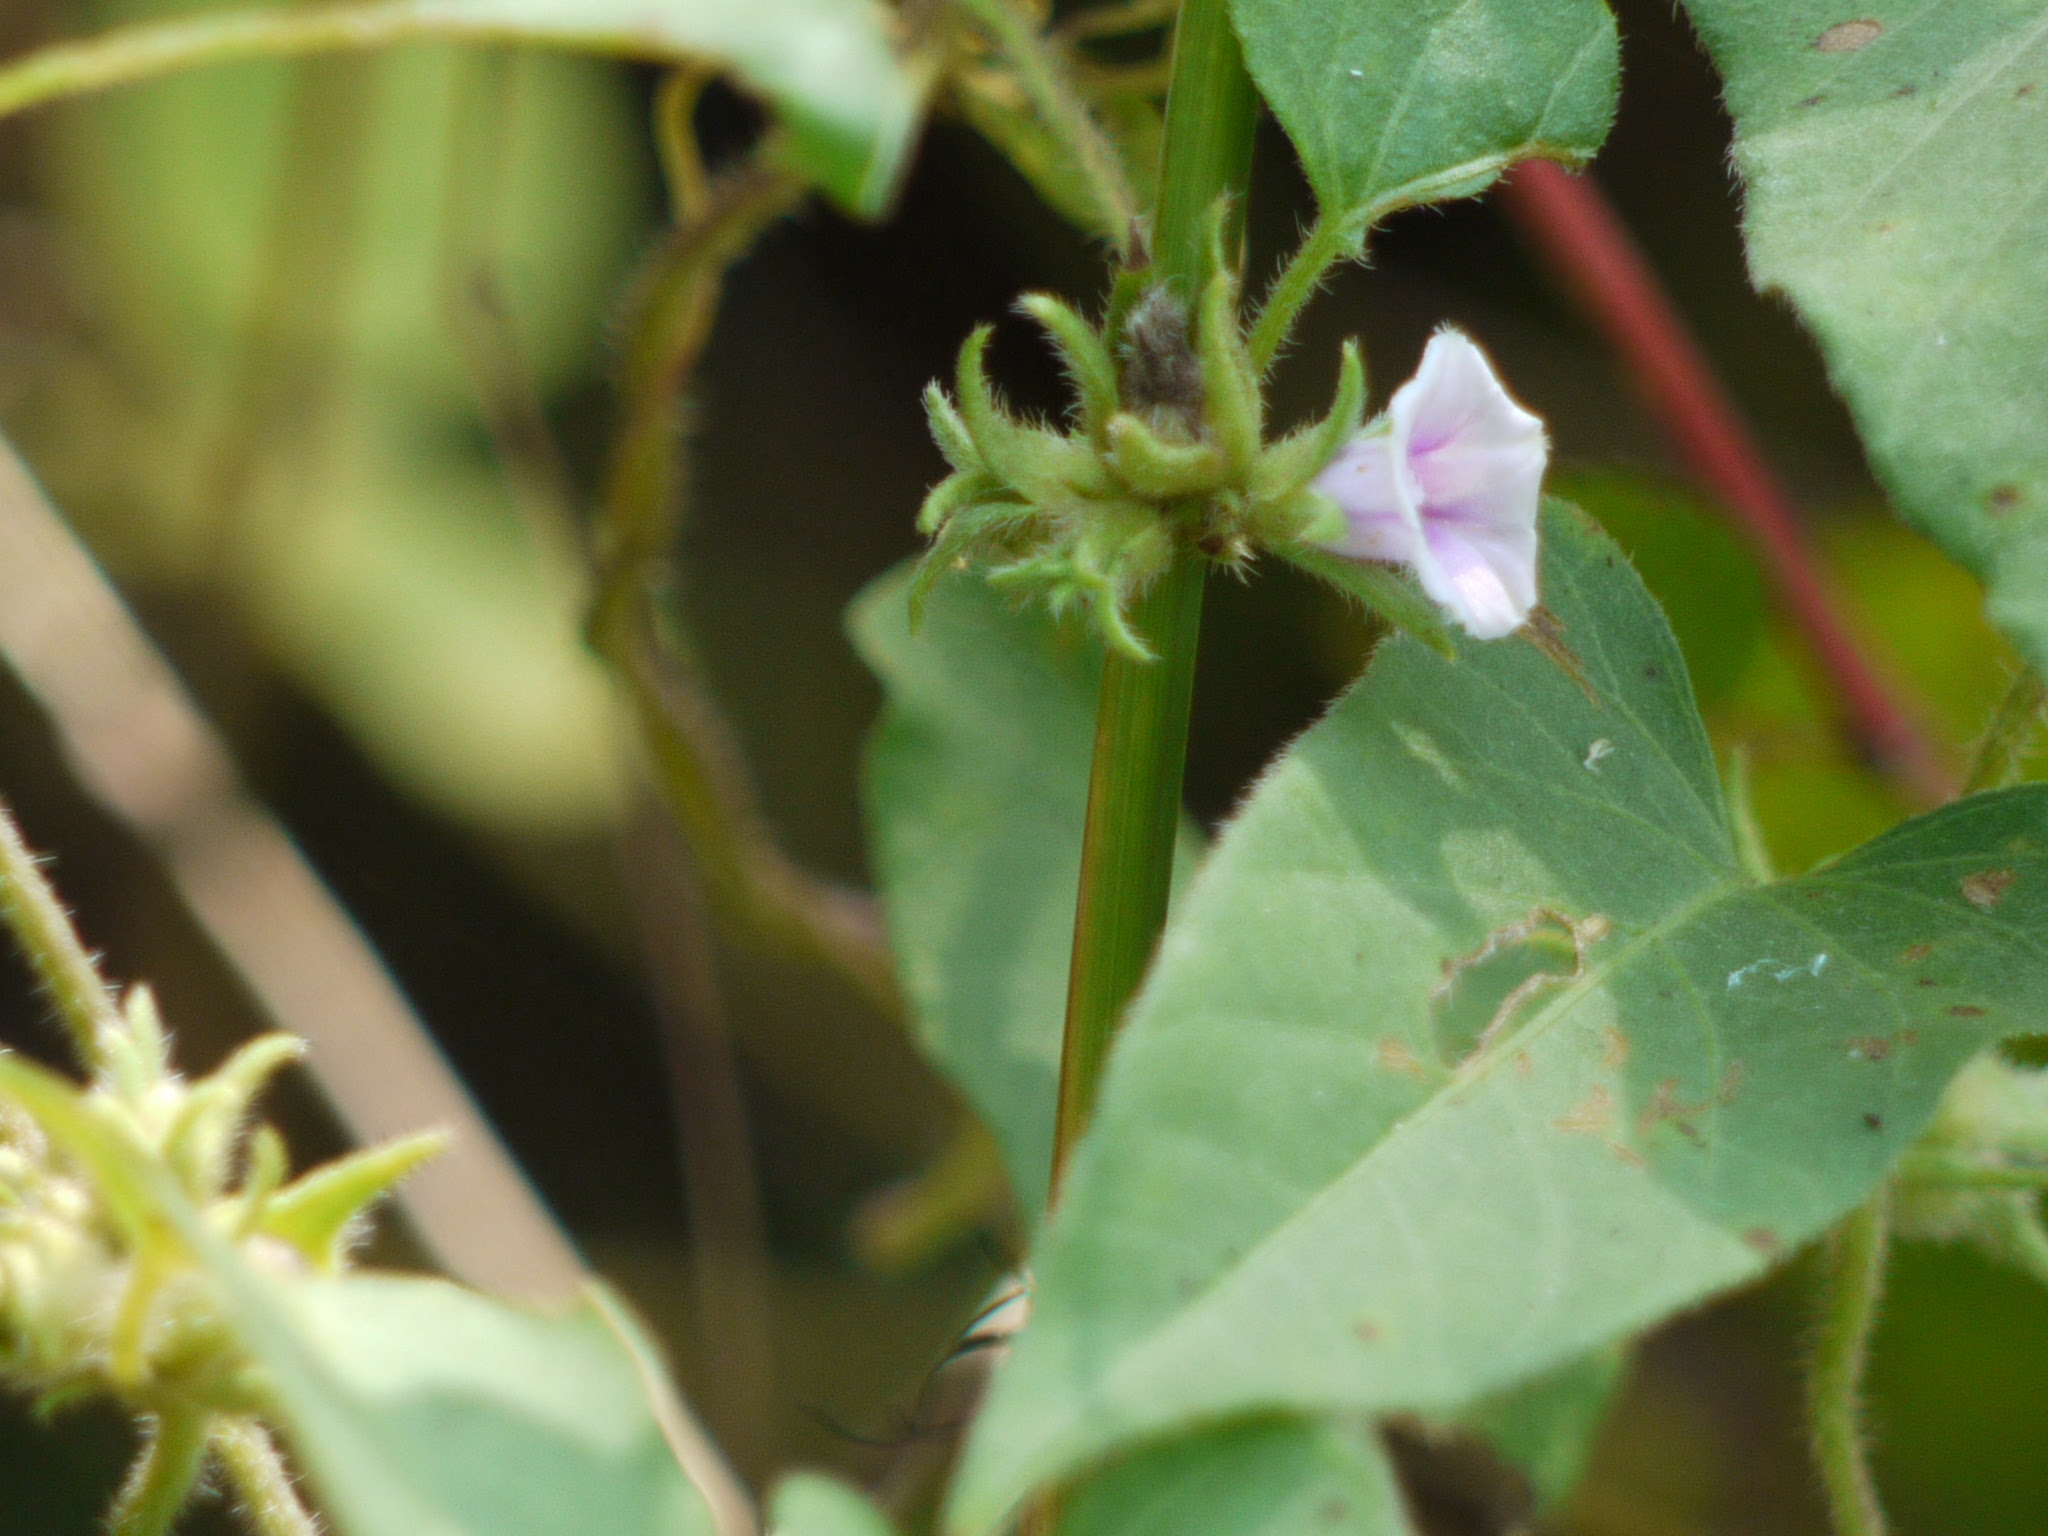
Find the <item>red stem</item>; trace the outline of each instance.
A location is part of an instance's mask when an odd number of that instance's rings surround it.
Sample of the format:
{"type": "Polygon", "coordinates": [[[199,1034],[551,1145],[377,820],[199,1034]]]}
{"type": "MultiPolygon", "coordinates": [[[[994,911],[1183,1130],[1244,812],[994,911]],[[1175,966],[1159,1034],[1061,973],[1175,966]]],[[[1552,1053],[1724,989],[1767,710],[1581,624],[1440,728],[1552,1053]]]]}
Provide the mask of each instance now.
{"type": "Polygon", "coordinates": [[[1840,696],[1849,728],[1864,751],[1919,799],[1938,804],[1955,793],[1950,775],[1897,689],[1876,670],[1845,622],[1838,598],[1801,529],[1791,498],[1770,467],[1741,413],[1722,386],[1640,247],[1596,182],[1544,160],[1520,163],[1502,183],[1504,204],[1549,270],[1617,355],[1692,472],[1727,505],[1777,588],[1781,600],[1840,696]]]}

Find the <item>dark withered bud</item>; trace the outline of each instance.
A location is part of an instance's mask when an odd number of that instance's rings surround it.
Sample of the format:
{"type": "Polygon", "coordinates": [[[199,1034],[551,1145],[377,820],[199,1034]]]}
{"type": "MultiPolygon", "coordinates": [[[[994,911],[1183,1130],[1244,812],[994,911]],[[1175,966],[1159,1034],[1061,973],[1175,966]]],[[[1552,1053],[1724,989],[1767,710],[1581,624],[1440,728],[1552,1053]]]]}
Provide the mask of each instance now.
{"type": "Polygon", "coordinates": [[[1199,434],[1204,392],[1201,364],[1190,343],[1188,313],[1168,287],[1156,284],[1135,304],[1125,322],[1120,344],[1121,396],[1124,407],[1159,427],[1171,422],[1184,429],[1189,439],[1199,434]]]}

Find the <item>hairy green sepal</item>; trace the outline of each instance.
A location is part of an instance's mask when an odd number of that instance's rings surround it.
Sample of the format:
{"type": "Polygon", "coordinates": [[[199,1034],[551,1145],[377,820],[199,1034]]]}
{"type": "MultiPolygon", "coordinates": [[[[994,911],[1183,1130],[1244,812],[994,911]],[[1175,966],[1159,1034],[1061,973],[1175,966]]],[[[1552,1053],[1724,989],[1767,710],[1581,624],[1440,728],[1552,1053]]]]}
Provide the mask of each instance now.
{"type": "Polygon", "coordinates": [[[997,398],[984,367],[990,329],[978,328],[962,347],[952,396],[934,383],[925,394],[931,429],[953,472],[928,495],[917,524],[932,543],[909,593],[915,619],[936,577],[952,568],[977,567],[997,586],[1060,612],[1082,610],[1109,646],[1132,658],[1149,659],[1150,651],[1128,621],[1132,602],[1186,549],[1237,568],[1264,551],[1302,564],[1402,626],[1436,641],[1441,629],[1427,603],[1400,577],[1329,554],[1326,547],[1344,531],[1340,513],[1309,484],[1358,429],[1365,410],[1365,373],[1356,348],[1346,344],[1332,408],[1320,422],[1267,443],[1262,385],[1239,322],[1239,289],[1231,268],[1214,249],[1192,311],[1170,289],[1137,272],[1119,276],[1101,327],[1051,295],[1028,295],[1017,308],[1044,328],[1074,389],[1074,404],[1066,430],[1014,418],[997,398]]]}

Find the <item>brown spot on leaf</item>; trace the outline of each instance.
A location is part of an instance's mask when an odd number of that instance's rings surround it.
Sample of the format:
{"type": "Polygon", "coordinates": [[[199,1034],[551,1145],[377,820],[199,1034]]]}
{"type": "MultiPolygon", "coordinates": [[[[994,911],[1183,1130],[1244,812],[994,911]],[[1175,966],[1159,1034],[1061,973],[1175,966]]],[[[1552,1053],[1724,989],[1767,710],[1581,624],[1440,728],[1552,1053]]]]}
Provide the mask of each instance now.
{"type": "Polygon", "coordinates": [[[1363,1345],[1375,1345],[1382,1337],[1381,1331],[1377,1325],[1369,1320],[1359,1320],[1352,1329],[1353,1334],[1363,1345]]]}
{"type": "Polygon", "coordinates": [[[1627,1039],[1618,1027],[1609,1026],[1604,1032],[1601,1064],[1606,1070],[1615,1071],[1623,1067],[1629,1059],[1630,1047],[1627,1039]]]}
{"type": "Polygon", "coordinates": [[[1825,98],[1823,94],[1817,93],[1800,100],[1795,105],[1800,108],[1812,108],[1821,104],[1825,98]]]}
{"type": "Polygon", "coordinates": [[[1718,1102],[1725,1107],[1732,1104],[1746,1074],[1746,1069],[1743,1063],[1738,1060],[1731,1062],[1724,1072],[1717,1096],[1718,1102]]]}
{"type": "Polygon", "coordinates": [[[1916,979],[1916,985],[1921,988],[1932,988],[1938,985],[1937,981],[1931,977],[1922,976],[1916,979]]]}
{"type": "Polygon", "coordinates": [[[1883,1128],[1883,1120],[1881,1115],[1876,1112],[1867,1112],[1862,1113],[1861,1118],[1865,1128],[1873,1132],[1880,1132],[1883,1128]]]}
{"type": "Polygon", "coordinates": [[[1873,19],[1855,19],[1841,22],[1829,27],[1815,39],[1813,46],[1817,51],[1833,54],[1860,51],[1881,36],[1885,29],[1882,23],[1873,19]]]}
{"type": "Polygon", "coordinates": [[[2008,867],[1975,872],[1962,878],[1960,888],[1964,899],[1979,910],[1988,912],[1996,907],[2017,878],[2017,873],[2008,867]]]}
{"type": "Polygon", "coordinates": [[[1907,964],[1913,964],[1925,959],[1932,953],[1932,944],[1920,943],[1911,946],[1901,953],[1900,960],[1907,964]]]}
{"type": "Polygon", "coordinates": [[[1322,1505],[1318,1515],[1325,1526],[1338,1526],[1345,1522],[1349,1513],[1348,1503],[1341,1498],[1331,1498],[1322,1505]]]}
{"type": "Polygon", "coordinates": [[[1513,1070],[1516,1077],[1523,1080],[1530,1078],[1533,1072],[1533,1061],[1526,1050],[1517,1050],[1513,1058],[1513,1070]]]}
{"type": "Polygon", "coordinates": [[[1993,517],[2002,517],[2017,508],[2023,498],[2019,486],[2009,483],[2002,483],[1992,488],[1986,495],[1986,507],[1993,517]]]}
{"type": "Polygon", "coordinates": [[[1712,1106],[1710,1100],[1688,1105],[1679,1098],[1677,1078],[1666,1078],[1656,1084],[1651,1099],[1639,1116],[1639,1130],[1646,1135],[1660,1123],[1670,1121],[1679,1132],[1696,1145],[1704,1145],[1704,1139],[1692,1119],[1712,1106]]]}
{"type": "Polygon", "coordinates": [[[1611,1153],[1618,1161],[1631,1168],[1642,1168],[1646,1166],[1645,1160],[1638,1152],[1624,1144],[1617,1142],[1610,1142],[1608,1146],[1611,1153]]]}
{"type": "Polygon", "coordinates": [[[1767,1255],[1775,1254],[1780,1246],[1780,1238],[1772,1228],[1758,1226],[1748,1229],[1742,1235],[1743,1242],[1759,1253],[1767,1255]]]}
{"type": "Polygon", "coordinates": [[[2014,93],[2014,100],[2025,99],[2033,94],[2035,87],[2034,83],[2029,82],[2020,86],[2014,93]]]}
{"type": "Polygon", "coordinates": [[[1873,1062],[1882,1062],[1891,1052],[1894,1043],[1889,1037],[1873,1036],[1853,1040],[1847,1048],[1850,1059],[1873,1062]]]}
{"type": "Polygon", "coordinates": [[[1386,1069],[1419,1079],[1427,1079],[1427,1073],[1423,1063],[1405,1043],[1391,1038],[1383,1038],[1376,1048],[1375,1054],[1379,1064],[1386,1069]]]}
{"type": "Polygon", "coordinates": [[[1539,604],[1516,634],[1536,648],[1573,681],[1591,704],[1599,706],[1603,701],[1588,679],[1580,660],[1566,643],[1564,627],[1555,614],[1539,604]]]}
{"type": "Polygon", "coordinates": [[[1599,1134],[1610,1128],[1613,1122],[1614,1099],[1605,1086],[1594,1086],[1583,1101],[1554,1123],[1558,1130],[1574,1134],[1599,1134]]]}
{"type": "Polygon", "coordinates": [[[1917,87],[1910,83],[1905,83],[1894,89],[1890,94],[1893,99],[1901,99],[1913,97],[1917,92],[1917,87]]]}
{"type": "Polygon", "coordinates": [[[1981,1007],[1965,1004],[1958,1004],[1947,1008],[1948,1016],[1960,1018],[1977,1018],[1985,1016],[1986,1010],[1981,1007]]]}

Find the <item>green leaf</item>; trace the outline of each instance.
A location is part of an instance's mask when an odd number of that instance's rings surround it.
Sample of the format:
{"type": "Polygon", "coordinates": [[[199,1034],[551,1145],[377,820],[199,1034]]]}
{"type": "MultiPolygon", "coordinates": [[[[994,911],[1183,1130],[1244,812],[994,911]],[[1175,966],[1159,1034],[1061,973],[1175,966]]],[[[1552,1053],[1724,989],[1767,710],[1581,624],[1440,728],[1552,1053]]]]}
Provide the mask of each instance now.
{"type": "Polygon", "coordinates": [[[2039,0],[1956,0],[1939,6],[1884,0],[1848,10],[1830,0],[1685,0],[1726,84],[1737,166],[1746,186],[1744,227],[1754,281],[1786,294],[1815,333],[1880,477],[1903,515],[1989,584],[1989,610],[2037,667],[2048,664],[2048,378],[2040,363],[2048,350],[2048,206],[2041,175],[2048,164],[2048,7],[2039,0]]]}
{"type": "Polygon", "coordinates": [[[324,15],[286,8],[243,8],[184,15],[47,48],[0,68],[0,116],[48,100],[240,59],[379,47],[425,40],[537,46],[660,62],[701,61],[731,69],[743,84],[765,96],[790,129],[795,159],[818,183],[854,211],[875,215],[894,193],[920,118],[926,73],[898,58],[891,15],[873,0],[633,0],[372,0],[324,15]]]}
{"type": "Polygon", "coordinates": [[[1767,602],[1757,561],[1733,530],[1726,512],[1680,485],[1636,470],[1605,468],[1595,470],[1571,469],[1549,476],[1548,489],[1591,514],[1626,552],[1667,617],[1684,656],[1702,709],[1710,709],[1739,688],[1765,635],[1767,602]]]}
{"type": "Polygon", "coordinates": [[[1251,77],[1293,141],[1326,220],[1347,230],[1354,245],[1372,225],[1403,207],[1475,194],[1515,161],[1540,155],[1576,163],[1590,157],[1604,139],[1615,108],[1619,49],[1613,20],[1601,0],[1232,0],[1251,77]]]}
{"type": "Polygon", "coordinates": [[[665,1444],[635,1360],[597,1308],[587,1304],[562,1319],[538,1318],[440,1281],[356,1276],[299,1282],[277,1296],[278,1310],[252,1338],[272,1378],[296,1452],[319,1486],[322,1506],[346,1536],[579,1536],[595,1530],[625,1536],[709,1536],[710,1511],[665,1444]]]}
{"type": "Polygon", "coordinates": [[[1332,1536],[1407,1536],[1412,1529],[1388,1461],[1375,1432],[1363,1421],[1256,1420],[1213,1429],[1139,1451],[1086,1479],[1064,1497],[1059,1536],[1295,1536],[1308,1530],[1332,1536]]]}
{"type": "Polygon", "coordinates": [[[889,1522],[861,1493],[836,1478],[813,1473],[796,1473],[784,1479],[777,1487],[770,1506],[769,1536],[893,1536],[889,1522]]]}
{"type": "Polygon", "coordinates": [[[1818,873],[1759,888],[1741,874],[1678,646],[1625,558],[1580,514],[1553,505],[1545,520],[1543,590],[1573,667],[1522,641],[1459,642],[1455,664],[1404,638],[1389,642],[1365,679],[1265,777],[1184,900],[1110,1065],[1096,1117],[1035,1260],[1035,1317],[997,1379],[956,1481],[951,1528],[968,1536],[991,1530],[1030,1488],[1188,1423],[1273,1409],[1454,1414],[1753,1276],[1859,1202],[1927,1121],[1949,1076],[1990,1038],[2036,1025],[2048,988],[2048,790],[1982,795],[1907,824],[1818,873]],[[1475,1038],[1462,1022],[1489,995],[1494,1013],[1475,1038]]]}
{"type": "Polygon", "coordinates": [[[194,1209],[165,1165],[61,1077],[0,1052],[0,1092],[24,1106],[56,1144],[83,1166],[134,1242],[173,1230],[216,1289],[227,1329],[259,1367],[262,1389],[320,1494],[319,1505],[341,1536],[669,1536],[711,1536],[710,1508],[669,1450],[651,1393],[668,1390],[629,1333],[617,1303],[595,1285],[575,1313],[541,1318],[441,1281],[382,1276],[272,1278],[253,1269],[194,1209]]]}
{"type": "MultiPolygon", "coordinates": [[[[1040,612],[1007,609],[977,578],[951,573],[933,586],[917,636],[909,628],[906,568],[873,582],[848,611],[853,642],[886,689],[888,704],[868,744],[863,797],[874,870],[921,1044],[982,1116],[1001,1146],[1021,1212],[1034,1225],[1048,1193],[1059,1061],[1101,652],[1083,624],[1056,624],[1040,612]]],[[[1191,865],[1198,838],[1184,835],[1182,869],[1191,865]]]]}

